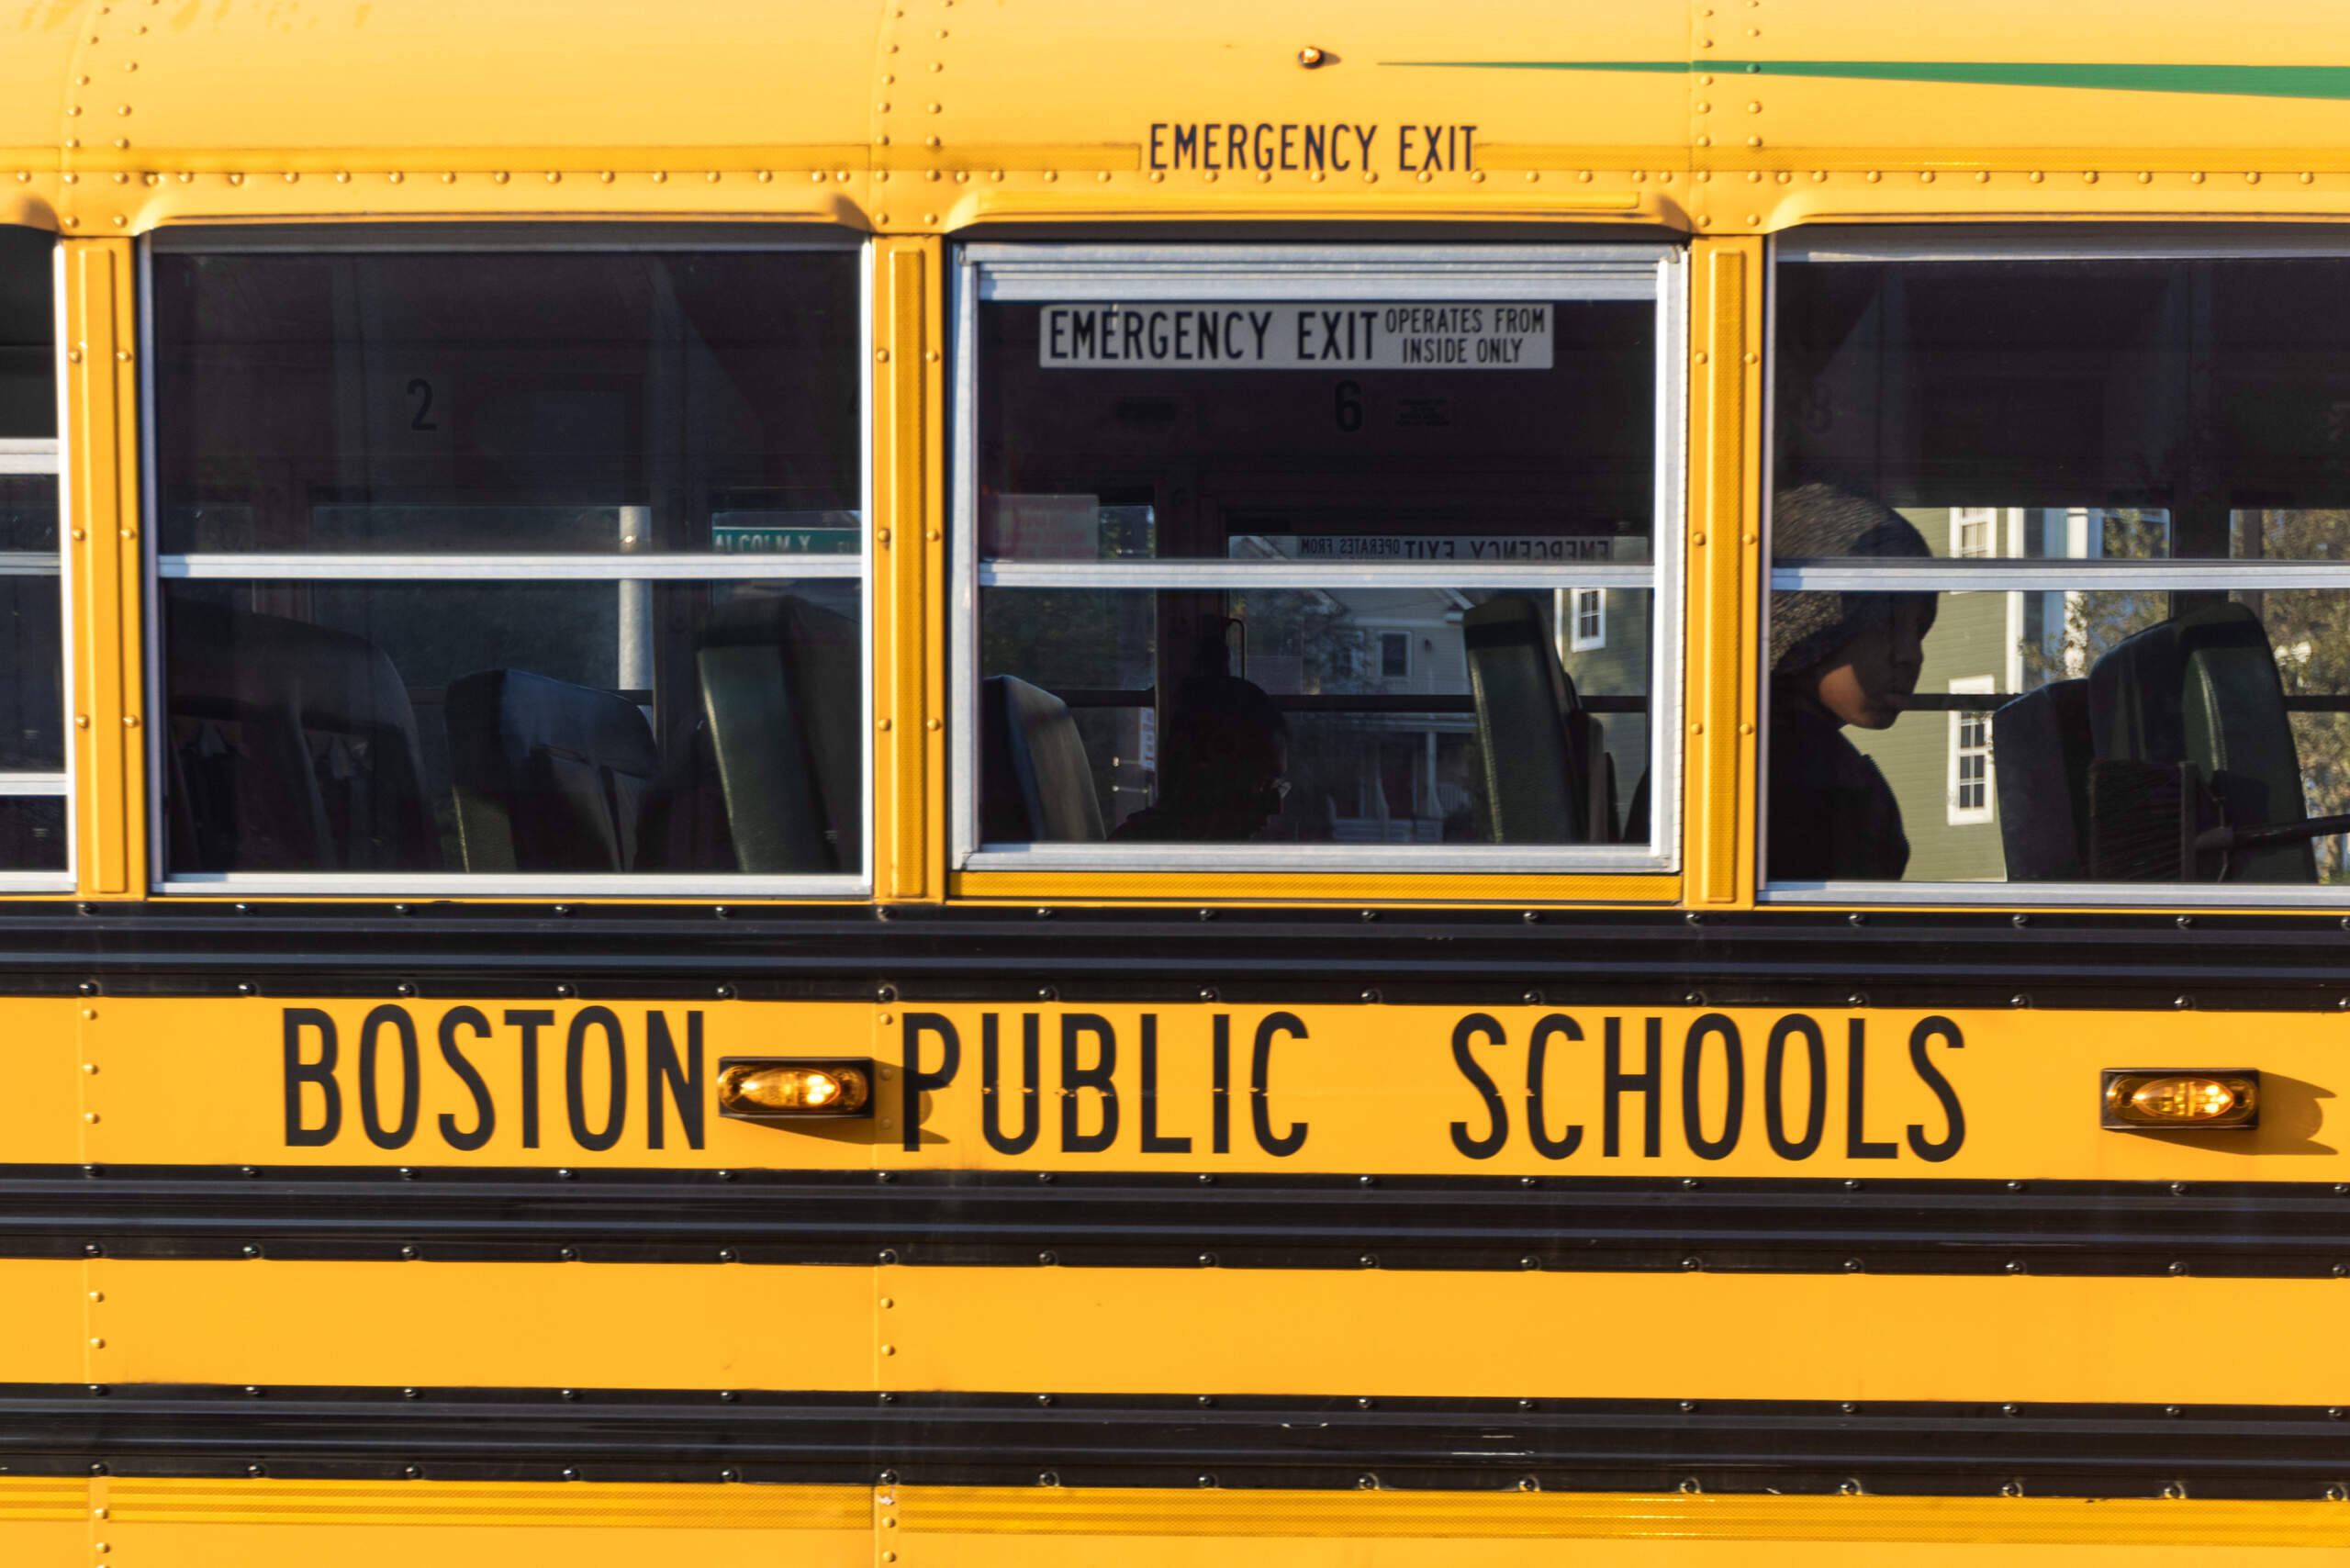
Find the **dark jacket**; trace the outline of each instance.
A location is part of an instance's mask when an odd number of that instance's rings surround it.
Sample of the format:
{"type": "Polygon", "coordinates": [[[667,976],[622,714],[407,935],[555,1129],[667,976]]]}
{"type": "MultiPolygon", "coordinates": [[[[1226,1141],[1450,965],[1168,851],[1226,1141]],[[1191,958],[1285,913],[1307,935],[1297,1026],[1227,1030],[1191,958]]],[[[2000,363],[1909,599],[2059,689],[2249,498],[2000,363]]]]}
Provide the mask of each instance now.
{"type": "Polygon", "coordinates": [[[1898,880],[1905,872],[1909,852],[1898,803],[1879,768],[1844,736],[1841,724],[1811,705],[1783,700],[1774,702],[1771,726],[1767,879],[1777,882],[1841,879],[1898,880]]]}

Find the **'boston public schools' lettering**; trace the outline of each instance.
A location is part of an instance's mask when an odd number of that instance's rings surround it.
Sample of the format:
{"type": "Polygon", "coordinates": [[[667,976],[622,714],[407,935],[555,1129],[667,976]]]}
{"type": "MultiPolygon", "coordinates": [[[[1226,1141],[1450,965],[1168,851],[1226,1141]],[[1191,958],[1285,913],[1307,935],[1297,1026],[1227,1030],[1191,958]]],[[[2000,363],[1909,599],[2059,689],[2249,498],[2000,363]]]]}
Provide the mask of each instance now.
{"type": "MultiPolygon", "coordinates": [[[[1147,1012],[1139,1018],[1135,1101],[1138,1107],[1137,1150],[1146,1155],[1190,1154],[1203,1122],[1208,1153],[1229,1154],[1232,1145],[1233,1026],[1230,1014],[1215,1014],[1207,1021],[1210,1082],[1204,1104],[1173,1107],[1160,1091],[1160,1018],[1147,1012]]],[[[1111,1150],[1121,1138],[1125,1103],[1119,1090],[1120,1041],[1113,1023],[1096,1014],[1058,1014],[1058,1148],[1062,1153],[1096,1154],[1111,1150]]],[[[1004,1058],[1011,1047],[1004,1016],[990,1011],[980,1018],[981,1126],[988,1145],[1002,1155],[1021,1155],[1034,1148],[1047,1127],[1042,1110],[1045,1018],[1033,1011],[1018,1015],[1017,1114],[1011,1112],[1004,1058]]],[[[952,1086],[963,1067],[965,1044],[955,1022],[936,1013],[909,1013],[903,1016],[901,1122],[904,1149],[919,1149],[923,1094],[952,1086]]],[[[1304,1024],[1293,1014],[1275,1011],[1257,1022],[1248,1047],[1248,1126],[1257,1147],[1278,1159],[1294,1155],[1305,1146],[1310,1127],[1301,1121],[1277,1130],[1270,1095],[1273,1049],[1282,1039],[1309,1037],[1304,1024]]],[[[1195,1036],[1181,1048],[1199,1049],[1195,1036]]]]}
{"type": "MultiPolygon", "coordinates": [[[[504,1009],[500,1030],[480,1008],[463,1004],[442,1013],[434,1030],[440,1063],[431,1073],[454,1078],[468,1114],[440,1113],[432,1129],[447,1147],[464,1152],[485,1148],[500,1124],[501,1098],[482,1069],[486,1060],[520,1058],[507,1110],[518,1116],[520,1148],[541,1147],[543,1092],[563,1093],[560,1130],[580,1149],[599,1153],[616,1148],[630,1132],[631,1045],[627,1027],[615,1011],[599,1005],[582,1008],[555,1039],[553,1009],[504,1009]],[[599,1065],[600,1096],[589,1094],[589,1065],[599,1065]]],[[[428,1069],[417,1021],[401,1005],[385,1004],[371,1010],[359,1027],[352,1075],[361,1131],[380,1150],[405,1148],[420,1132],[428,1069]],[[390,1093],[385,1092],[386,1064],[393,1066],[390,1093]]],[[[294,1007],[283,1013],[284,1129],[287,1148],[332,1146],[345,1126],[344,1049],[333,1017],[320,1009],[294,1007]]],[[[643,1148],[664,1148],[671,1110],[688,1148],[703,1148],[705,1124],[703,1015],[694,1009],[684,1015],[682,1033],[658,1010],[644,1014],[642,1062],[643,1148]]]]}
{"type": "MultiPolygon", "coordinates": [[[[1845,1056],[1842,1157],[1851,1159],[1896,1160],[1905,1148],[1917,1159],[1938,1164],[1957,1155],[1965,1138],[1965,1121],[1959,1095],[1933,1056],[1931,1047],[1964,1048],[1962,1033],[1949,1018],[1929,1015],[1910,1029],[1908,1045],[1908,1068],[1938,1102],[1944,1126],[1931,1135],[1924,1125],[1908,1124],[1900,1138],[1871,1137],[1867,1103],[1869,1062],[1865,1021],[1848,1021],[1845,1056]]],[[[1679,1056],[1678,1132],[1688,1151],[1708,1161],[1726,1159],[1739,1147],[1747,1126],[1747,1059],[1738,1025],[1726,1014],[1709,1012],[1689,1024],[1679,1056]],[[1707,1127],[1699,1079],[1710,1062],[1718,1063],[1726,1085],[1720,1126],[1707,1127]]],[[[1805,1161],[1821,1149],[1828,1130],[1830,1073],[1827,1038],[1818,1021],[1798,1013],[1779,1018],[1769,1033],[1763,1055],[1760,1100],[1764,1133],[1773,1153],[1784,1160],[1805,1161]],[[1800,1116],[1790,1124],[1785,1096],[1789,1058],[1800,1054],[1805,1097],[1800,1116]]],[[[1639,1158],[1660,1158],[1668,1101],[1662,1019],[1603,1019],[1596,1088],[1601,1117],[1600,1159],[1627,1158],[1626,1102],[1639,1107],[1639,1158]],[[1637,1066],[1627,1065],[1627,1025],[1639,1025],[1642,1037],[1637,1066]]],[[[1472,1014],[1460,1018],[1450,1038],[1454,1064],[1482,1103],[1482,1121],[1455,1121],[1449,1128],[1454,1148],[1473,1160],[1500,1155],[1514,1137],[1510,1108],[1487,1062],[1511,1043],[1505,1026],[1490,1014],[1472,1014]]],[[[1549,1059],[1554,1048],[1584,1046],[1587,1035],[1573,1017],[1553,1013],[1537,1021],[1524,1042],[1524,1128],[1529,1144],[1546,1159],[1566,1159],[1586,1147],[1583,1125],[1554,1126],[1560,1073],[1549,1059]]]]}

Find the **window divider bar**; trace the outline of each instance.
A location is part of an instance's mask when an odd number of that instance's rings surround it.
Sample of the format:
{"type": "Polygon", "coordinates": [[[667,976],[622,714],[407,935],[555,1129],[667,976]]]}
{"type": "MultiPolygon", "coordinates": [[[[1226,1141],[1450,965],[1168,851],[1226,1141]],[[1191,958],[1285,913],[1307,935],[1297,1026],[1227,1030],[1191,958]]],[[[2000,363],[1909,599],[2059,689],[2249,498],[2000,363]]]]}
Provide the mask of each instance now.
{"type": "Polygon", "coordinates": [[[981,562],[977,569],[980,587],[1087,588],[1488,588],[1654,589],[1659,580],[1654,564],[1594,566],[1580,563],[1404,565],[1335,562],[1169,560],[1147,562],[981,562]]]}
{"type": "Polygon", "coordinates": [[[627,555],[528,554],[240,554],[207,553],[160,556],[157,575],[168,580],[368,580],[588,581],[660,580],[729,581],[833,579],[858,581],[867,567],[865,555],[702,555],[681,554],[627,555]]]}
{"type": "Polygon", "coordinates": [[[1791,561],[1775,564],[1770,575],[1774,591],[1958,591],[2231,590],[2350,588],[2350,562],[2282,562],[2272,560],[2174,560],[2122,562],[2088,558],[2053,557],[1960,564],[1940,558],[1869,561],[1791,561]]]}

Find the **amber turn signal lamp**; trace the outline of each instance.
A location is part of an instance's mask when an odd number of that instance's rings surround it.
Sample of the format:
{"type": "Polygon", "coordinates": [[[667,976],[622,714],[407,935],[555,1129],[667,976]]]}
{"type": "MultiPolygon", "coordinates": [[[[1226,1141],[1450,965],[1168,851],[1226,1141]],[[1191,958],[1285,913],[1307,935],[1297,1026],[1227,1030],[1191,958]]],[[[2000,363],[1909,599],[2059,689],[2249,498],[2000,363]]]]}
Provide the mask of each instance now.
{"type": "Polygon", "coordinates": [[[2260,1104],[2259,1072],[2250,1070],[2107,1070],[2102,1073],[2101,1126],[2108,1129],[2244,1130],[2257,1127],[2260,1104]]]}
{"type": "Polygon", "coordinates": [[[842,1119],[871,1116],[873,1062],[864,1058],[728,1058],[720,1060],[717,1085],[718,1106],[722,1116],[761,1122],[810,1119],[842,1119]]]}

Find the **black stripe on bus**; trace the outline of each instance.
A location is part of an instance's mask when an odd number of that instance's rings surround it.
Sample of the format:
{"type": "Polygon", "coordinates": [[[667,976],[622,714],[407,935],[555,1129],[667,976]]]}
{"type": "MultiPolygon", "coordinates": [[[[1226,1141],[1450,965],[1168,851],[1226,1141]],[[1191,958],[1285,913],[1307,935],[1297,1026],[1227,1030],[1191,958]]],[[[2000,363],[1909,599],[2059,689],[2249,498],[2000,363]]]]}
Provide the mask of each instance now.
{"type": "Polygon", "coordinates": [[[1348,1004],[1862,1007],[2334,1011],[2350,1008],[2350,931],[2341,914],[1883,913],[1773,909],[1725,915],[1660,909],[1046,908],[828,905],[224,902],[0,903],[0,993],[193,996],[676,999],[1221,1002],[1238,1005],[1348,1004]]]}
{"type": "MultiPolygon", "coordinates": [[[[2350,1482],[2350,1425],[2340,1409],[2292,1406],[1528,1399],[969,1394],[0,1384],[0,1473],[147,1475],[1184,1487],[1804,1493],[2319,1498],[2350,1482]]],[[[1472,1357],[1474,1344],[1396,1345],[1398,1357],[1472,1357]]]]}
{"type": "Polygon", "coordinates": [[[1348,1176],[1024,1172],[688,1170],[512,1169],[0,1166],[0,1256],[744,1264],[1619,1271],[1662,1271],[2320,1278],[2350,1274],[2350,1195],[2337,1183],[1348,1176]]]}

